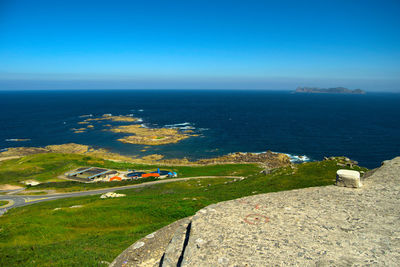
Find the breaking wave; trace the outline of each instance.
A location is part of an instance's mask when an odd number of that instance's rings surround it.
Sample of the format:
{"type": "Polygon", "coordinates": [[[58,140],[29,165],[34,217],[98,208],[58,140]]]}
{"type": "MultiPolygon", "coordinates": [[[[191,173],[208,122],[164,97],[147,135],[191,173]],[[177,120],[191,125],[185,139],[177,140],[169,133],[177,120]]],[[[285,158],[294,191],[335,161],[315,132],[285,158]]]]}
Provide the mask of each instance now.
{"type": "Polygon", "coordinates": [[[312,160],[311,159],[305,155],[294,155],[286,153],[284,153],[288,156],[289,156],[291,162],[296,163],[308,162],[312,160]]]}
{"type": "Polygon", "coordinates": [[[93,115],[91,114],[87,114],[89,115],[82,115],[78,117],[80,118],[93,117],[93,115]]]}
{"type": "Polygon", "coordinates": [[[191,126],[185,126],[183,127],[177,127],[181,130],[192,130],[197,129],[195,127],[191,126]]]}
{"type": "MultiPolygon", "coordinates": [[[[287,153],[282,153],[283,154],[287,155],[292,163],[297,163],[308,162],[312,160],[307,156],[305,155],[295,155],[287,153]]],[[[254,154],[262,154],[267,152],[265,151],[261,152],[251,152],[254,154]]],[[[280,153],[282,152],[272,152],[275,153],[280,153]]]]}
{"type": "Polygon", "coordinates": [[[163,127],[172,128],[179,128],[183,126],[188,126],[192,124],[188,122],[183,122],[185,123],[181,123],[173,124],[166,125],[163,127]]]}

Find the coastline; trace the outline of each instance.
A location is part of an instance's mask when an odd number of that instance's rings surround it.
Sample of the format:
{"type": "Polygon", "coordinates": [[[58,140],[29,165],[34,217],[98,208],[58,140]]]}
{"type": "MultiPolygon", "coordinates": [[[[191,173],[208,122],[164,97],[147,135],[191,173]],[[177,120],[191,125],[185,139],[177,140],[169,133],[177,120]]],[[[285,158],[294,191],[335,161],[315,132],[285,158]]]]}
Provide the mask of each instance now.
{"type": "Polygon", "coordinates": [[[102,147],[122,155],[161,154],[168,158],[182,158],[186,156],[192,161],[204,158],[216,157],[237,151],[256,152],[268,150],[296,155],[306,155],[313,160],[322,160],[324,156],[345,155],[370,168],[378,167],[382,160],[393,157],[399,144],[399,127],[395,126],[399,97],[393,94],[369,93],[361,97],[350,95],[303,94],[293,95],[289,92],[250,92],[246,93],[233,91],[221,92],[217,94],[198,91],[192,92],[155,91],[151,92],[131,91],[118,91],[118,94],[97,90],[88,92],[81,91],[52,93],[16,93],[4,95],[3,100],[8,99],[9,111],[4,113],[0,142],[0,148],[21,146],[36,147],[52,144],[74,143],[102,147]],[[175,143],[155,146],[121,143],[118,139],[135,134],[116,133],[107,130],[114,127],[135,124],[151,128],[178,128],[183,134],[186,129],[201,136],[187,138],[175,143]],[[135,122],[115,122],[111,120],[90,121],[86,124],[78,124],[86,119],[102,117],[106,113],[140,118],[135,122]],[[58,112],[51,112],[48,107],[35,111],[34,106],[45,106],[48,99],[51,105],[59,107],[58,112]],[[74,133],[70,128],[84,128],[86,133],[74,133]],[[17,105],[25,95],[30,98],[21,106],[17,105]],[[6,141],[11,139],[32,139],[29,141],[6,141]],[[219,101],[227,101],[224,107],[218,105],[219,101]],[[374,107],[374,112],[364,108],[366,106],[374,107]],[[241,103],[252,103],[244,109],[241,103]],[[344,120],[353,122],[343,127],[344,120]],[[375,134],[369,135],[362,134],[369,131],[375,134]],[[102,100],[109,105],[100,104],[102,100]],[[281,103],[286,103],[284,110],[281,103]],[[92,124],[93,128],[85,129],[92,124]],[[380,153],[369,153],[374,150],[380,153]],[[385,112],[390,109],[390,113],[385,112]]]}
{"type": "Polygon", "coordinates": [[[131,156],[125,156],[117,153],[111,152],[103,148],[96,149],[90,146],[81,144],[69,143],[70,144],[50,145],[43,147],[11,147],[0,153],[0,161],[10,159],[17,158],[34,154],[49,153],[56,153],[75,154],[91,156],[118,162],[140,163],[147,164],[172,165],[195,166],[199,166],[221,164],[254,163],[262,164],[265,168],[270,169],[290,165],[291,161],[290,157],[286,154],[269,151],[259,153],[243,152],[237,152],[213,158],[200,159],[195,161],[190,161],[186,158],[176,159],[164,159],[164,156],[159,154],[155,154],[144,156],[139,155],[131,156]]]}

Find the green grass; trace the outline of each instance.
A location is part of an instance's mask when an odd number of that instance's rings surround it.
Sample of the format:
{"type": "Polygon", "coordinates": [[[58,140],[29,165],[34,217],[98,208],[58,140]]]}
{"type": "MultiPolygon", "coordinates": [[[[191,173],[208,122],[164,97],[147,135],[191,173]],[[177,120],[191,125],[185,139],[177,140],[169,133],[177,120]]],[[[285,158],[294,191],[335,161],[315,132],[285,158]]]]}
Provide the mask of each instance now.
{"type": "Polygon", "coordinates": [[[130,185],[138,184],[157,180],[159,179],[150,177],[148,178],[142,178],[137,180],[127,181],[122,181],[102,182],[88,183],[84,183],[73,181],[52,182],[44,183],[40,184],[36,186],[32,186],[27,188],[29,190],[55,190],[58,192],[71,192],[82,191],[93,190],[103,188],[107,188],[123,186],[130,185]]]}
{"type": "Polygon", "coordinates": [[[17,193],[20,195],[46,195],[49,193],[46,191],[32,191],[34,192],[29,192],[17,193]]]}
{"type": "Polygon", "coordinates": [[[97,196],[91,196],[58,200],[40,203],[11,210],[0,218],[0,266],[100,266],[101,261],[111,261],[126,248],[137,240],[154,231],[179,219],[192,215],[198,210],[210,204],[222,201],[255,194],[308,187],[333,184],[338,167],[334,161],[324,161],[298,165],[294,170],[288,167],[279,169],[268,175],[264,175],[256,173],[250,174],[246,180],[234,182],[230,179],[203,179],[156,185],[150,187],[119,191],[128,195],[124,198],[108,199],[101,199],[97,196]],[[69,209],[72,205],[83,205],[83,208],[69,209]]]}
{"type": "Polygon", "coordinates": [[[8,204],[10,202],[8,201],[0,200],[0,207],[8,204]]]}
{"type": "Polygon", "coordinates": [[[57,177],[68,171],[84,166],[91,166],[122,170],[132,169],[143,170],[154,170],[158,168],[170,170],[177,172],[180,177],[203,176],[245,176],[261,170],[256,164],[234,164],[214,165],[193,167],[189,166],[164,166],[126,163],[122,163],[76,154],[65,154],[49,153],[47,154],[38,154],[0,162],[0,184],[16,184],[20,185],[21,182],[30,179],[38,180],[43,183],[54,182],[58,183],[40,185],[28,188],[33,190],[44,189],[55,189],[59,191],[67,191],[86,190],[138,183],[136,182],[127,182],[103,183],[83,184],[78,182],[66,181],[57,177]]]}

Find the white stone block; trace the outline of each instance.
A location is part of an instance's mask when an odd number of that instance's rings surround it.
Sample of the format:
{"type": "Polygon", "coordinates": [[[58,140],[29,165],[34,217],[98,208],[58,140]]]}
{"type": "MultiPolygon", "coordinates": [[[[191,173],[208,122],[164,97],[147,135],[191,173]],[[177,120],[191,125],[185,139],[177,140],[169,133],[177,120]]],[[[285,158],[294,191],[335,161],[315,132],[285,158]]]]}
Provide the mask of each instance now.
{"type": "Polygon", "coordinates": [[[358,171],[341,169],[337,171],[336,180],[336,185],[338,186],[347,187],[358,188],[362,186],[360,179],[360,174],[358,171]]]}

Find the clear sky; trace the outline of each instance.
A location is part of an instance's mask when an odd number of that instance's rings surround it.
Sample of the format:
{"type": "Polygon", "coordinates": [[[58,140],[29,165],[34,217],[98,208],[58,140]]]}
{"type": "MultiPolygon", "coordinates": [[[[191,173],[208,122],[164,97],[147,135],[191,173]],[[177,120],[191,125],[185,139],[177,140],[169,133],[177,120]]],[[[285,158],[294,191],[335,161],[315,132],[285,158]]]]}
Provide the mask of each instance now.
{"type": "Polygon", "coordinates": [[[291,90],[298,86],[313,86],[324,87],[341,86],[376,91],[400,91],[400,0],[375,0],[346,1],[336,0],[300,1],[206,0],[158,1],[78,0],[0,0],[0,89],[36,89],[147,88],[282,89],[291,90]]]}

